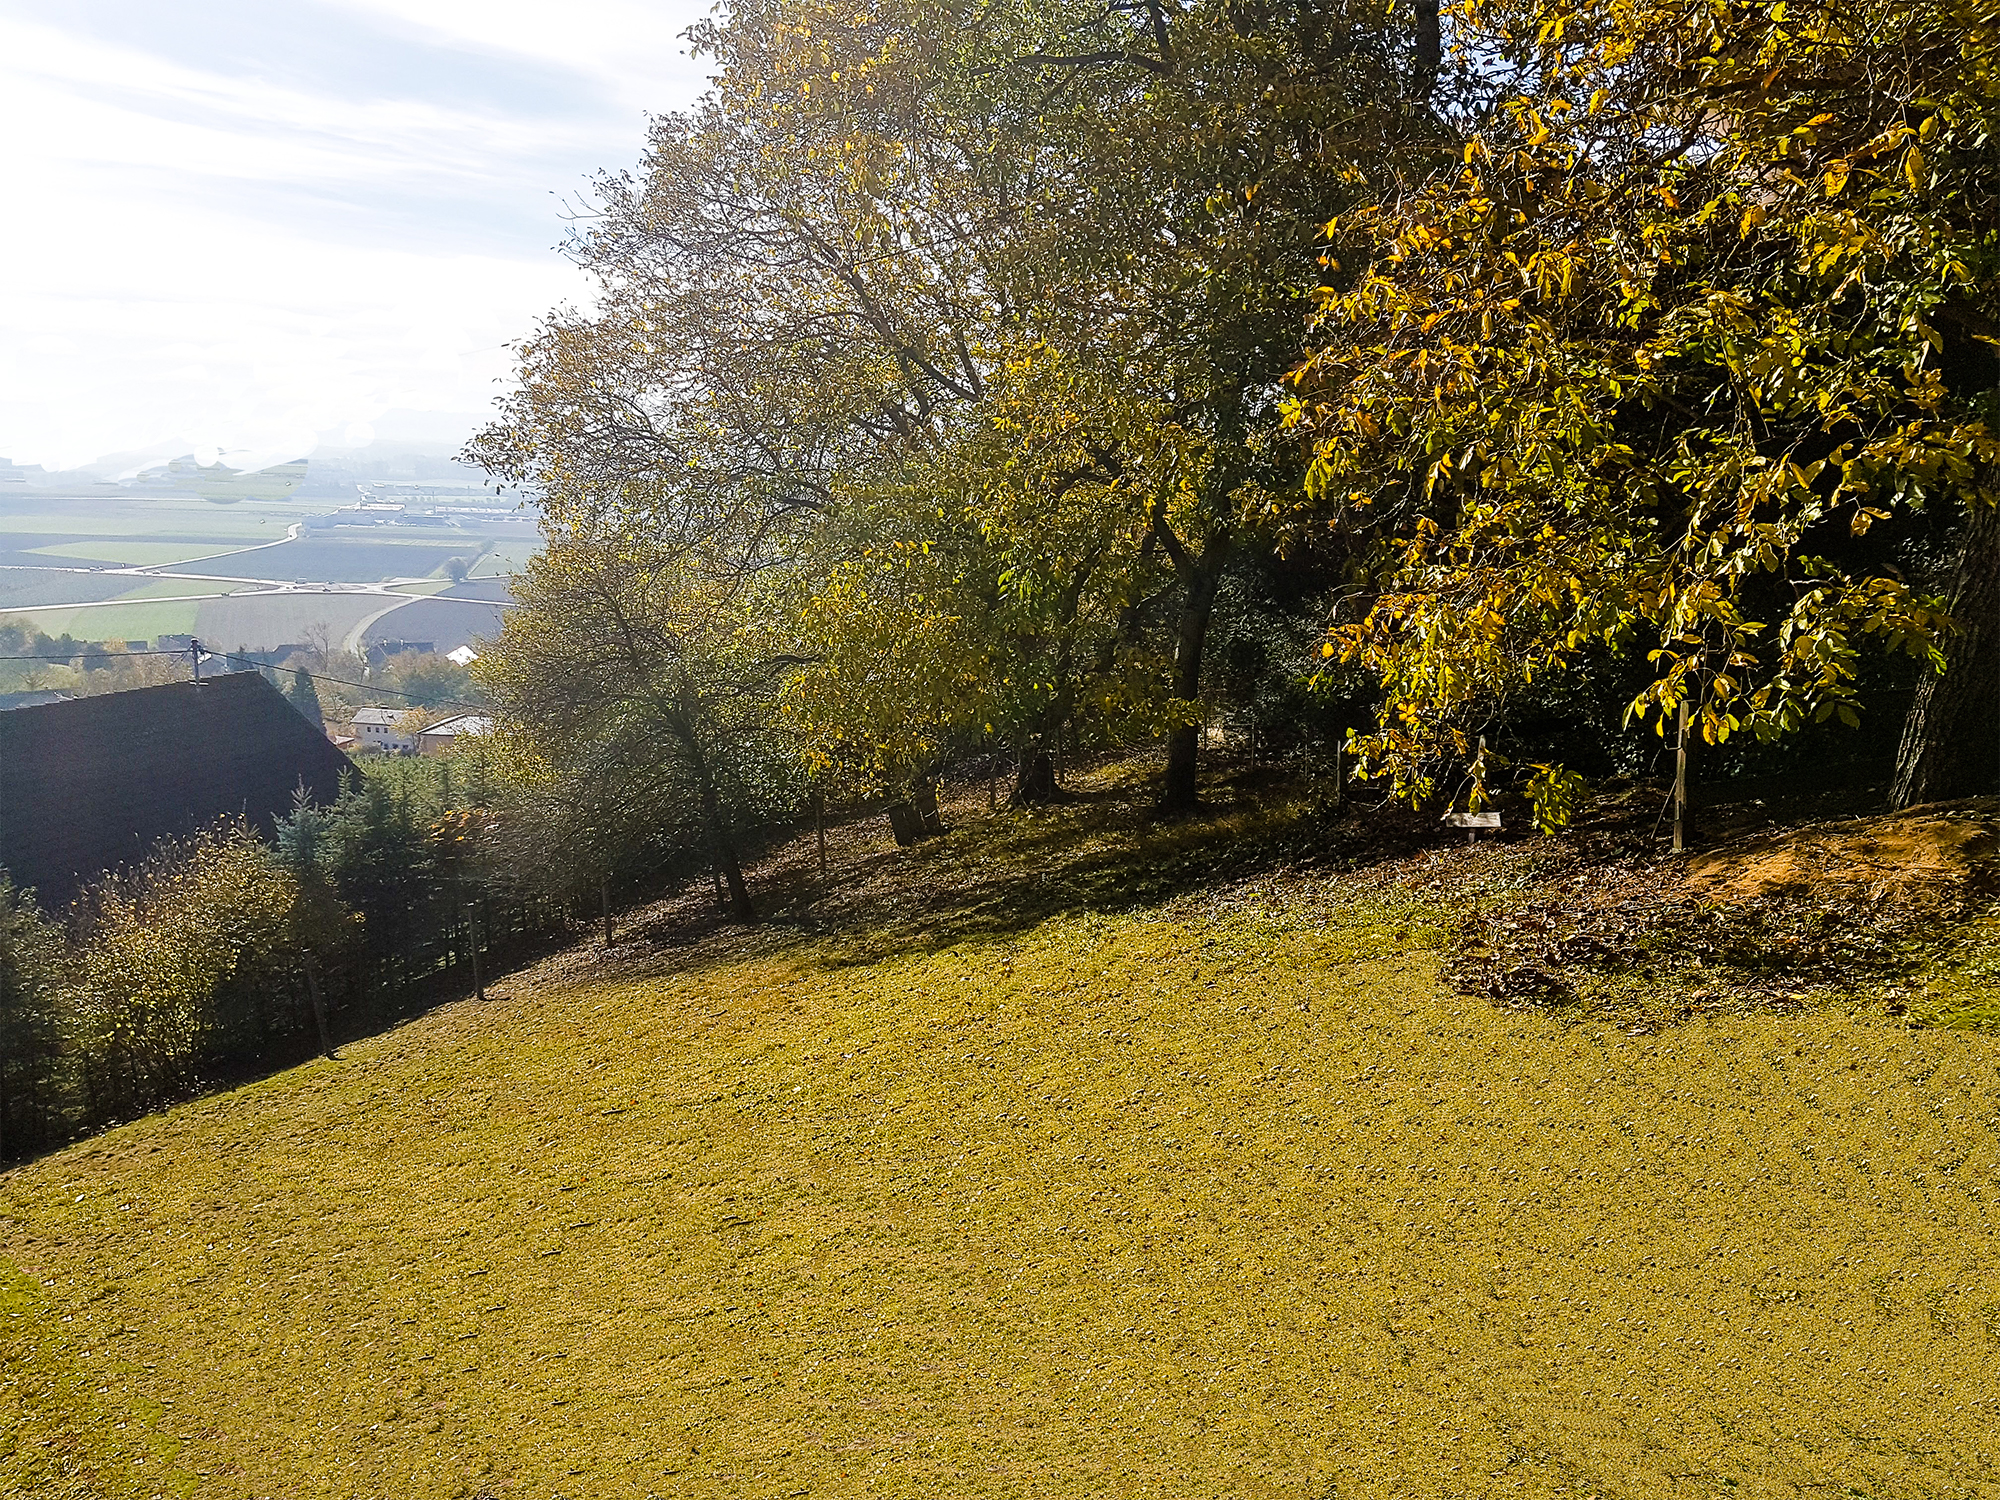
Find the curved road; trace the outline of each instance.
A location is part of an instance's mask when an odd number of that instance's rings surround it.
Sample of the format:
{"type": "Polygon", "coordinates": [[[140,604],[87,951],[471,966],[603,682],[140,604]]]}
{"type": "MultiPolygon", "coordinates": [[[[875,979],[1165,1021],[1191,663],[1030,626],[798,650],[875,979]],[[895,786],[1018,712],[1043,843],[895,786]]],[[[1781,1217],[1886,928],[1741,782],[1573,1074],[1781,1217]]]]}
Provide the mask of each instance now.
{"type": "MultiPolygon", "coordinates": [[[[277,582],[266,578],[181,571],[193,563],[207,562],[280,546],[298,539],[304,523],[294,521],[283,538],[204,555],[174,563],[145,565],[81,567],[4,565],[4,571],[53,572],[155,579],[186,579],[192,582],[219,582],[260,587],[153,597],[143,603],[196,602],[225,598],[247,599],[275,595],[324,594],[373,595],[388,599],[382,608],[362,618],[342,639],[341,648],[358,655],[366,632],[387,614],[431,595],[402,593],[397,590],[434,582],[430,576],[392,578],[373,583],[343,583],[312,581],[277,582]]],[[[99,608],[121,601],[116,599],[64,604],[22,606],[36,613],[99,608]]],[[[492,600],[502,608],[511,607],[510,601],[492,600]]]]}

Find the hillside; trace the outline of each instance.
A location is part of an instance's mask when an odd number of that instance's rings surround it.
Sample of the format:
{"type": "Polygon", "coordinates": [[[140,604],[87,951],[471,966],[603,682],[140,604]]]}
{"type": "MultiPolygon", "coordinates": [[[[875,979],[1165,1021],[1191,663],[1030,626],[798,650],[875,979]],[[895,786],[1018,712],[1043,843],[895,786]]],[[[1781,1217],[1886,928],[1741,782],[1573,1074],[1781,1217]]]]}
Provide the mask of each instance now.
{"type": "Polygon", "coordinates": [[[1115,767],[1073,808],[990,821],[970,788],[948,838],[898,852],[874,823],[839,831],[832,892],[818,892],[808,842],[779,850],[759,882],[791,901],[757,931],[720,927],[691,896],[644,914],[609,952],[587,945],[323,1061],[113,1131],[0,1177],[0,1492],[66,1497],[1171,1496],[2000,1496],[1993,1362],[2000,1353],[2000,1040],[1907,1022],[1866,996],[1705,1009],[1659,1027],[1608,1011],[1508,1009],[1445,983],[1473,871],[1487,902],[1548,858],[1536,844],[1427,854],[1363,872],[1299,806],[1149,827],[1115,767]]]}

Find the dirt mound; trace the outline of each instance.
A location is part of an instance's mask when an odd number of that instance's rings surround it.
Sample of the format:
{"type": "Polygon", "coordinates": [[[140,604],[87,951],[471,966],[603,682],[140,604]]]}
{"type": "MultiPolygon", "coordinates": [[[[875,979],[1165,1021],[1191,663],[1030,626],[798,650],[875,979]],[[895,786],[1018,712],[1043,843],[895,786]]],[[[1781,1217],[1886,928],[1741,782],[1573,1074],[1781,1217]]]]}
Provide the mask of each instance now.
{"type": "Polygon", "coordinates": [[[1713,900],[1740,901],[1772,896],[1811,894],[1835,900],[1871,900],[1942,894],[1967,884],[2000,848],[2000,799],[1985,798],[1918,806],[1896,814],[1818,824],[1757,837],[1691,857],[1686,868],[1686,883],[1696,894],[1713,900]]]}

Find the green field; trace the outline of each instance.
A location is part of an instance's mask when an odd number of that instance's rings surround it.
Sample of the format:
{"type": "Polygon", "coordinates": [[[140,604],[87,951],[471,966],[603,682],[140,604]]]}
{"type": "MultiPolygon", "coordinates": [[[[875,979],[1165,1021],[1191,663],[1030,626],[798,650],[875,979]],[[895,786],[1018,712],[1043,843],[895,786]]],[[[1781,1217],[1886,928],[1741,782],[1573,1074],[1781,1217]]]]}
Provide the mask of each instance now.
{"type": "Polygon", "coordinates": [[[53,569],[42,566],[11,564],[0,568],[0,612],[17,613],[26,610],[106,602],[117,598],[130,590],[134,581],[130,576],[73,569],[53,569]]]}
{"type": "Polygon", "coordinates": [[[18,608],[4,612],[8,618],[33,620],[36,627],[53,636],[67,632],[78,640],[126,640],[172,633],[195,633],[222,649],[239,646],[261,649],[303,641],[316,626],[325,626],[337,641],[360,621],[393,603],[396,596],[423,598],[447,588],[448,580],[436,579],[398,588],[393,594],[322,593],[314,591],[262,593],[255,586],[190,579],[165,578],[144,582],[116,601],[77,608],[55,609],[18,608]],[[164,596],[215,595],[210,598],[184,598],[177,602],[159,602],[164,596]]]}
{"type": "Polygon", "coordinates": [[[310,505],[297,502],[218,504],[191,498],[129,499],[109,496],[84,499],[56,499],[28,493],[0,497],[0,540],[13,533],[25,537],[68,534],[112,539],[158,537],[194,542],[213,537],[215,546],[246,545],[277,539],[292,522],[315,512],[310,505]]]}
{"type": "Polygon", "coordinates": [[[99,541],[69,543],[31,549],[36,553],[47,556],[53,560],[72,559],[136,566],[151,566],[177,563],[228,554],[226,549],[240,544],[191,541],[134,541],[106,538],[99,541]]]}
{"type": "Polygon", "coordinates": [[[491,537],[476,528],[464,532],[449,526],[345,526],[312,528],[290,543],[284,541],[288,527],[329,514],[329,502],[295,501],[219,505],[196,499],[54,498],[14,494],[0,497],[0,552],[13,561],[96,562],[133,566],[195,565],[212,559],[217,570],[280,581],[369,581],[388,576],[421,576],[439,571],[452,555],[473,558],[477,577],[502,575],[536,549],[537,540],[519,535],[520,526],[495,523],[501,553],[490,552],[491,537]]]}
{"type": "Polygon", "coordinates": [[[168,602],[140,598],[133,602],[115,602],[74,609],[9,611],[8,618],[32,620],[40,630],[55,637],[67,633],[78,641],[100,641],[154,638],[162,634],[186,633],[192,630],[200,604],[194,601],[168,602]]]}
{"type": "Polygon", "coordinates": [[[180,597],[192,594],[217,594],[226,595],[256,586],[222,581],[191,580],[172,578],[159,578],[143,582],[119,598],[118,602],[180,597]]]}
{"type": "Polygon", "coordinates": [[[162,634],[191,632],[202,602],[186,596],[231,593],[244,585],[177,579],[143,580],[114,600],[81,608],[20,608],[8,612],[9,617],[32,620],[37,628],[55,637],[66,633],[78,640],[105,640],[152,639],[162,634]]]}
{"type": "MultiPolygon", "coordinates": [[[[1255,850],[1260,813],[1160,829],[1098,802],[1042,816],[986,818],[978,798],[950,809],[957,833],[899,852],[871,821],[837,835],[832,892],[759,930],[717,929],[700,893],[653,912],[609,954],[589,946],[323,1061],[116,1130],[0,1177],[0,1247],[20,1272],[0,1298],[0,1490],[42,1496],[550,1496],[1453,1497],[1977,1496],[2000,1493],[1994,1362],[2000,1350],[2000,1040],[1905,1027],[1866,1010],[1704,1018],[1652,1036],[1494,1009],[1437,982],[1441,913],[1392,884],[1285,875],[1219,881],[1215,849],[1255,850]]],[[[810,896],[809,849],[793,848],[757,884],[810,896]]]]}
{"type": "Polygon", "coordinates": [[[539,549],[539,540],[509,540],[494,543],[488,552],[480,558],[469,576],[475,578],[505,577],[519,572],[539,549]]]}

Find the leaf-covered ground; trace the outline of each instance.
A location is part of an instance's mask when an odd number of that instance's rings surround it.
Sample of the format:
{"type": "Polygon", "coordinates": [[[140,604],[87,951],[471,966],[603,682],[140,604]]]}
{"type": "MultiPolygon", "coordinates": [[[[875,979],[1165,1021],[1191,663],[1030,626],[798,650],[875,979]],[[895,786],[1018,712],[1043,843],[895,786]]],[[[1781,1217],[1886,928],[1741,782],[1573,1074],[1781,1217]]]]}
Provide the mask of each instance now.
{"type": "Polygon", "coordinates": [[[1326,838],[1309,823],[1225,808],[1208,832],[1122,820],[1110,801],[967,826],[934,846],[898,853],[859,827],[836,837],[834,890],[815,900],[810,856],[792,848],[766,874],[797,901],[755,935],[701,927],[670,903],[603,952],[585,948],[319,1063],[118,1130],[0,1177],[0,1246],[19,1272],[0,1292],[0,1492],[72,1497],[1165,1496],[2000,1496],[2000,1041],[1851,1006],[1703,1014],[1644,1036],[1610,1018],[1503,1009],[1440,982],[1455,919],[1446,889],[1297,869],[1326,838]],[[1264,873],[1228,872],[1261,844],[1264,873]]]}

